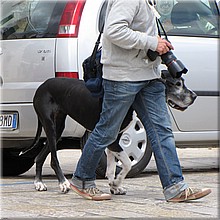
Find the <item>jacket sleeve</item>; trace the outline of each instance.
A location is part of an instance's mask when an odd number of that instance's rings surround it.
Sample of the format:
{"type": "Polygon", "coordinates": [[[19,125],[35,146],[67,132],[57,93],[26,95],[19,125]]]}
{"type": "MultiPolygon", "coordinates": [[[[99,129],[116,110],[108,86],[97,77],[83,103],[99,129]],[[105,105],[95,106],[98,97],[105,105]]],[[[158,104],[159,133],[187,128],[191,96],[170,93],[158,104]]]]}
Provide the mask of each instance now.
{"type": "MultiPolygon", "coordinates": [[[[157,36],[150,36],[145,32],[141,30],[135,30],[135,27],[131,28],[133,24],[134,19],[139,12],[140,8],[144,6],[140,3],[145,3],[144,7],[147,7],[145,0],[111,0],[107,10],[107,14],[105,23],[104,36],[110,41],[114,44],[122,48],[127,49],[139,49],[146,50],[150,49],[155,51],[157,46],[158,41],[157,36]]],[[[147,19],[147,15],[143,15],[142,20],[143,19],[147,19]]],[[[140,19],[141,19],[140,15],[138,19],[140,19]]],[[[142,22],[141,20],[137,22],[142,22]]]]}

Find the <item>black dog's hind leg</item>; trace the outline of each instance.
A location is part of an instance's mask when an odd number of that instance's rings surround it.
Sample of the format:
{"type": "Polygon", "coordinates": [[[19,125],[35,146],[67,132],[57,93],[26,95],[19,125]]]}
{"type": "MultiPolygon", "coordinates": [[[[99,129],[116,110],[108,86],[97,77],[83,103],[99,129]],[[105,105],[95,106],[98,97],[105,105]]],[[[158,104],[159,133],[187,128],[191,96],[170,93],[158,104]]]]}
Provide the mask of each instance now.
{"type": "Polygon", "coordinates": [[[51,153],[51,166],[52,168],[55,172],[59,182],[59,184],[61,191],[65,193],[69,191],[70,187],[70,183],[69,182],[65,177],[60,167],[57,155],[57,142],[59,139],[64,129],[65,125],[65,121],[66,115],[61,112],[60,112],[56,111],[47,112],[48,115],[44,117],[44,121],[42,123],[47,137],[48,149],[48,150],[42,151],[42,153],[37,159],[38,164],[36,165],[38,170],[38,173],[36,177],[40,180],[41,178],[42,167],[48,153],[48,151],[51,153]]]}
{"type": "Polygon", "coordinates": [[[36,167],[36,174],[34,183],[35,187],[36,190],[39,191],[45,191],[47,190],[47,186],[43,183],[42,178],[42,171],[43,165],[47,157],[50,152],[49,149],[48,145],[47,143],[35,159],[36,167]]]}

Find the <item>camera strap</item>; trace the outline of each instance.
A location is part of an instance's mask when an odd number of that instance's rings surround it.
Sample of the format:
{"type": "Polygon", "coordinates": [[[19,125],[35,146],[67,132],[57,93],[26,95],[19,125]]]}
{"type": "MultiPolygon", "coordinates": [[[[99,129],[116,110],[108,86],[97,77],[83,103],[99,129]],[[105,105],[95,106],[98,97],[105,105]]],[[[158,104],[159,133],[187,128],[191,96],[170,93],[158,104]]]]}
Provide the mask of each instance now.
{"type": "Polygon", "coordinates": [[[161,17],[159,13],[158,12],[155,7],[156,5],[156,1],[154,0],[148,0],[146,1],[149,6],[153,12],[157,19],[158,18],[159,19],[161,17]]]}
{"type": "Polygon", "coordinates": [[[166,40],[168,40],[168,38],[165,30],[160,20],[159,20],[161,16],[160,15],[156,9],[155,6],[156,8],[156,1],[154,0],[147,0],[147,3],[153,12],[156,18],[156,20],[158,31],[159,36],[161,37],[161,33],[160,28],[160,26],[164,34],[166,40]]]}
{"type": "Polygon", "coordinates": [[[161,33],[160,28],[160,26],[162,30],[166,40],[169,41],[168,38],[167,34],[160,20],[156,17],[156,20],[158,31],[159,36],[161,37],[161,33]]]}

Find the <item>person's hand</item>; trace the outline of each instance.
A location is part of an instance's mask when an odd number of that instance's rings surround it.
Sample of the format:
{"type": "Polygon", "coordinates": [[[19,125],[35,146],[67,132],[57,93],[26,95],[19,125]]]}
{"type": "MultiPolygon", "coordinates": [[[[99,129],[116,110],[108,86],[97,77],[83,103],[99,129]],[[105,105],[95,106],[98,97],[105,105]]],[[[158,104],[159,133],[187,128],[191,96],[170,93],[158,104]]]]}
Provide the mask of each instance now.
{"type": "Polygon", "coordinates": [[[174,49],[174,48],[171,43],[170,44],[167,40],[160,38],[162,37],[158,37],[158,44],[156,50],[159,54],[160,55],[167,53],[169,50],[174,49]]]}

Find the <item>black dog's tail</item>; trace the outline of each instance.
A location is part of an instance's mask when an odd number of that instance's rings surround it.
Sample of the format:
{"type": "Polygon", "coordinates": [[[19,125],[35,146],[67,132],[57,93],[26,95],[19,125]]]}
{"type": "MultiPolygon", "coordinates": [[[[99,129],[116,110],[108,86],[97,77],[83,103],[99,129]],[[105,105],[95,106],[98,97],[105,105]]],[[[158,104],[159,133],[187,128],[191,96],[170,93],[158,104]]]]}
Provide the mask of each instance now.
{"type": "Polygon", "coordinates": [[[39,119],[38,120],[38,125],[36,135],[34,140],[31,146],[29,146],[23,150],[19,153],[19,156],[23,155],[34,149],[38,147],[38,145],[42,131],[42,125],[39,119]]]}

